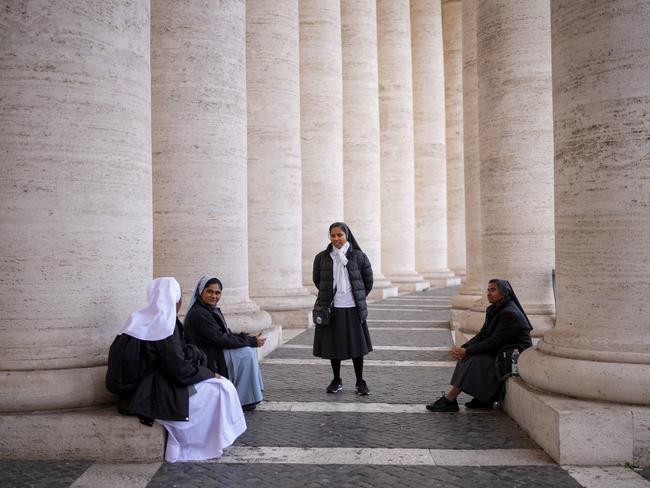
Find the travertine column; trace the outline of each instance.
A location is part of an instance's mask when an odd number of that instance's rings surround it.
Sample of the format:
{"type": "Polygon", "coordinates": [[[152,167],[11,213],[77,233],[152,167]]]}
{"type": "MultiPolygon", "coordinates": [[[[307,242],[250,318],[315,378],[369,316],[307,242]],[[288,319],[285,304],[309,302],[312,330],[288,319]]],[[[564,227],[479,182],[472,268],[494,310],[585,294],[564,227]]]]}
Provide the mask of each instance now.
{"type": "Polygon", "coordinates": [[[302,172],[303,283],[313,288],[312,273],[314,256],[329,244],[328,227],[332,222],[344,220],[343,187],[342,94],[341,15],[339,0],[299,0],[300,26],[300,83],[302,172]]]}
{"type": "Polygon", "coordinates": [[[372,264],[374,277],[373,297],[384,298],[397,295],[397,289],[382,275],[381,268],[380,157],[376,10],[376,0],[341,0],[341,16],[343,95],[343,152],[344,174],[344,200],[345,218],[372,264]]]}
{"type": "MultiPolygon", "coordinates": [[[[558,308],[556,328],[544,336],[537,349],[522,356],[521,374],[526,382],[543,389],[567,395],[623,403],[650,404],[650,280],[650,120],[650,53],[647,48],[650,41],[650,5],[641,1],[600,2],[553,0],[552,5],[554,124],[555,136],[556,261],[558,281],[558,308]]],[[[648,443],[646,428],[644,434],[634,434],[645,438],[646,454],[648,443]]]]}
{"type": "Polygon", "coordinates": [[[463,83],[462,42],[463,38],[462,29],[462,5],[461,0],[442,0],[443,37],[444,43],[445,97],[446,132],[447,182],[447,194],[448,204],[447,208],[448,256],[448,266],[457,276],[464,277],[466,270],[465,243],[465,207],[463,157],[463,83]]]}
{"type": "MultiPolygon", "coordinates": [[[[480,187],[480,169],[478,135],[478,84],[476,51],[477,47],[476,12],[476,0],[462,0],[462,26],[463,36],[462,47],[463,69],[463,144],[465,211],[466,265],[466,277],[457,295],[452,298],[451,318],[454,329],[466,328],[460,324],[466,320],[467,312],[477,300],[480,300],[487,285],[487,281],[482,272],[481,218],[480,187]]],[[[484,316],[484,307],[482,302],[478,311],[479,317],[477,321],[481,322],[484,316]]],[[[475,323],[475,319],[469,321],[475,323]]]]}
{"type": "Polygon", "coordinates": [[[301,261],[302,243],[300,133],[298,0],[250,0],[246,2],[247,46],[248,190],[249,280],[251,297],[272,316],[274,322],[286,326],[298,326],[305,327],[309,325],[309,312],[315,300],[302,285],[301,261]]]}
{"type": "Polygon", "coordinates": [[[143,303],[152,271],[151,162],[149,68],[149,2],[145,0],[128,3],[94,3],[80,8],[78,1],[9,3],[2,7],[0,35],[0,159],[0,304],[0,412],[77,408],[112,400],[103,385],[108,346],[129,313],[143,303]]]}
{"type": "Polygon", "coordinates": [[[381,161],[381,194],[382,260],[383,270],[389,279],[403,291],[424,289],[429,285],[415,270],[415,222],[414,181],[413,110],[411,56],[411,31],[409,0],[377,0],[377,11],[380,121],[381,161]]]}
{"type": "Polygon", "coordinates": [[[201,275],[212,274],[220,277],[224,285],[223,307],[232,328],[251,331],[262,329],[270,324],[270,317],[249,300],[248,281],[246,134],[245,7],[243,2],[224,2],[217,5],[186,1],[181,6],[173,0],[156,0],[152,5],[152,98],[154,210],[154,275],[174,275],[182,285],[184,298],[188,299],[201,275]]]}
{"type": "Polygon", "coordinates": [[[447,265],[447,207],[445,131],[445,87],[441,4],[440,0],[411,0],[411,11],[414,136],[415,174],[415,249],[417,270],[434,286],[449,286],[460,282],[449,269],[447,265]]]}
{"type": "Polygon", "coordinates": [[[553,327],[554,305],[551,282],[552,269],[554,265],[553,192],[553,142],[551,78],[550,14],[548,0],[521,0],[517,2],[502,1],[479,1],[477,10],[478,46],[477,50],[479,86],[479,139],[480,157],[483,271],[486,278],[502,278],[510,280],[534,327],[533,333],[538,336],[553,327]]]}

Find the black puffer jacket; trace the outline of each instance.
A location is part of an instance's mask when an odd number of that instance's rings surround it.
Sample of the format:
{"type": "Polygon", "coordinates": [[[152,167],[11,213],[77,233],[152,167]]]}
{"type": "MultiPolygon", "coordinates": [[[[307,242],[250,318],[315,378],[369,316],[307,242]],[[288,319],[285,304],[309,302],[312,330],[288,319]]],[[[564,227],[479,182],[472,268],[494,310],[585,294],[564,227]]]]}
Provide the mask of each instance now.
{"type": "Polygon", "coordinates": [[[498,306],[492,305],[487,308],[485,322],[479,333],[462,346],[466,351],[468,355],[486,354],[492,356],[496,356],[500,348],[506,345],[518,344],[520,351],[532,346],[529,324],[522,312],[512,300],[508,300],[498,306]]]}
{"type": "MultiPolygon", "coordinates": [[[[350,247],[346,254],[348,261],[347,268],[354,299],[361,318],[362,320],[366,320],[368,314],[366,298],[372,289],[373,285],[373,274],[370,262],[367,256],[361,251],[350,247]]],[[[333,280],[333,261],[330,255],[333,246],[330,243],[327,248],[316,255],[313,267],[313,280],[314,284],[318,290],[317,302],[322,305],[330,305],[334,299],[333,280]]]]}

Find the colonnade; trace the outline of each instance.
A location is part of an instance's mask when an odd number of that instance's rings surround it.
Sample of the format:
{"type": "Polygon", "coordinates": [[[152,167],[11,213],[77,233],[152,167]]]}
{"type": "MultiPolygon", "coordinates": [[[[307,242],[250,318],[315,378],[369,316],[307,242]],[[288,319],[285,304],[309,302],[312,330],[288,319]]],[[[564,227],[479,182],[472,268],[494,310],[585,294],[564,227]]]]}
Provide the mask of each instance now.
{"type": "Polygon", "coordinates": [[[650,352],[647,297],[650,291],[648,120],[650,59],[647,52],[650,6],[637,0],[595,3],[584,0],[323,0],[186,2],[182,8],[167,0],[95,5],[68,0],[55,5],[3,10],[0,34],[2,176],[0,184],[2,262],[0,332],[0,413],[92,406],[109,401],[102,379],[107,347],[129,312],[141,305],[149,279],[170,274],[179,280],[186,300],[201,274],[215,274],[225,283],[223,306],[234,329],[256,331],[275,326],[306,326],[313,298],[311,267],[314,254],[325,247],[329,222],[347,220],[373,264],[378,297],[464,281],[453,301],[453,325],[459,341],[481,328],[485,305],[482,291],[489,277],[509,278],[534,325],[537,349],[521,355],[522,380],[548,392],[604,401],[649,404],[650,352]],[[557,271],[557,304],[552,289],[552,269],[557,271]]]}

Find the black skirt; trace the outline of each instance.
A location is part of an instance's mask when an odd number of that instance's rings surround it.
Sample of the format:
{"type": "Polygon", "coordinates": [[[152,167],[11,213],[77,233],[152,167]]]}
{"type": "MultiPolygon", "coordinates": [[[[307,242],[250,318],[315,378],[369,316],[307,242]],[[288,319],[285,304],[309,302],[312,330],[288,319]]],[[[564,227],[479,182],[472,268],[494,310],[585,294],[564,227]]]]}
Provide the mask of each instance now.
{"type": "Polygon", "coordinates": [[[357,307],[352,308],[334,308],[330,323],[326,326],[316,326],[314,338],[313,354],[324,359],[338,359],[342,360],[360,357],[364,356],[373,350],[366,321],[361,322],[357,307]]]}
{"type": "Polygon", "coordinates": [[[474,397],[483,402],[488,402],[495,401],[499,392],[501,385],[497,380],[494,363],[494,358],[488,355],[468,355],[465,360],[458,361],[451,380],[451,385],[459,387],[464,392],[474,397]]]}

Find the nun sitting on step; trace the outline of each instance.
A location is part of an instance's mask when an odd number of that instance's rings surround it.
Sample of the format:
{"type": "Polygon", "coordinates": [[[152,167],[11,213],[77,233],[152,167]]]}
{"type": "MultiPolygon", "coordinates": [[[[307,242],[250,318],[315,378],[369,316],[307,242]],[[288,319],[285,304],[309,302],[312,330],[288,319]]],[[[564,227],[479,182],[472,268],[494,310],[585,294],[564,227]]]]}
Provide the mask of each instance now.
{"type": "Polygon", "coordinates": [[[217,305],[221,297],[223,288],[221,281],[217,277],[205,276],[199,280],[189,306],[184,322],[188,342],[194,344],[206,353],[209,369],[231,380],[235,385],[243,410],[253,410],[258,403],[262,401],[264,388],[255,348],[262,347],[266,340],[261,333],[250,335],[244,332],[234,333],[230,330],[220,309],[217,305]]]}
{"type": "Polygon", "coordinates": [[[186,356],[186,348],[183,339],[183,328],[176,315],[181,303],[181,288],[174,278],[166,277],[153,280],[147,291],[148,306],[131,314],[121,332],[144,341],[141,356],[148,372],[139,383],[134,392],[120,398],[119,409],[122,414],[139,416],[143,419],[154,419],[164,426],[168,433],[165,457],[167,462],[204,460],[219,457],[225,448],[231,445],[246,429],[245,419],[233,384],[186,356]]]}
{"type": "Polygon", "coordinates": [[[452,357],[458,361],[451,380],[452,388],[433,403],[425,406],[431,412],[459,412],[457,397],[462,391],[475,398],[465,404],[466,408],[492,408],[501,387],[495,371],[495,359],[500,348],[509,345],[517,345],[520,351],[532,346],[531,334],[532,326],[515,293],[508,281],[500,279],[491,279],[487,289],[487,299],[490,304],[486,310],[485,322],[478,334],[460,347],[452,347],[452,357]]]}

